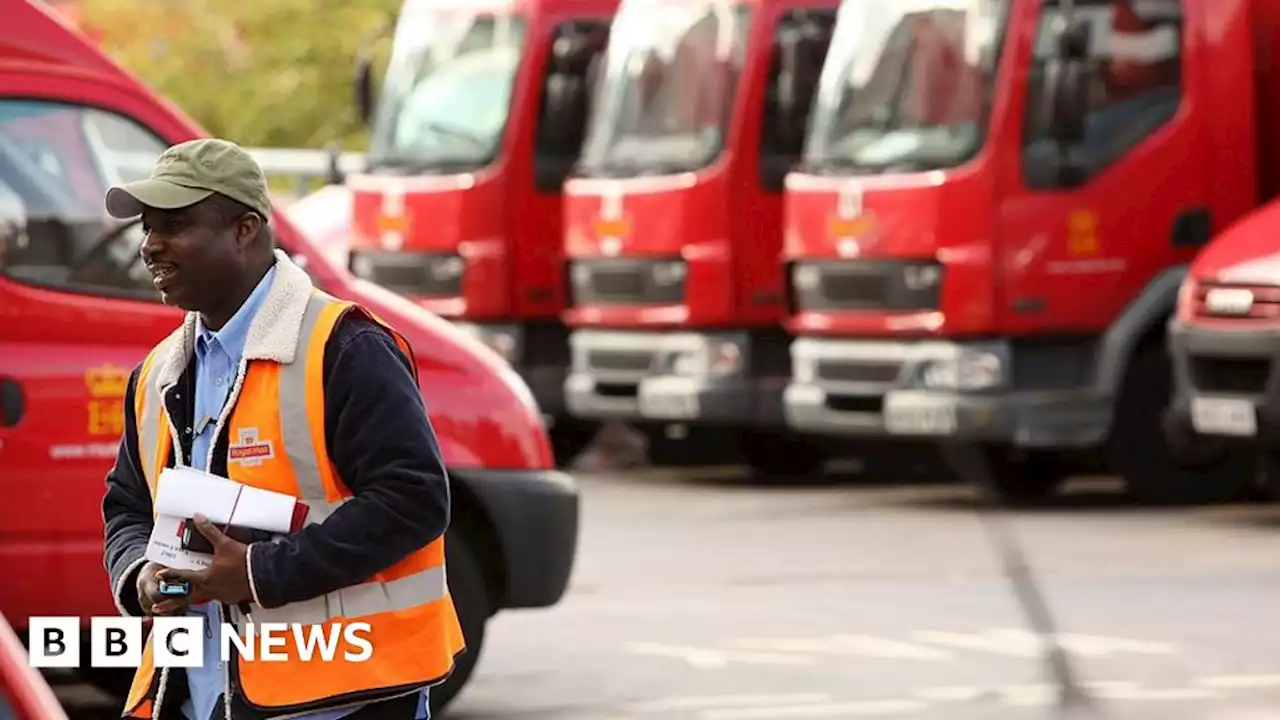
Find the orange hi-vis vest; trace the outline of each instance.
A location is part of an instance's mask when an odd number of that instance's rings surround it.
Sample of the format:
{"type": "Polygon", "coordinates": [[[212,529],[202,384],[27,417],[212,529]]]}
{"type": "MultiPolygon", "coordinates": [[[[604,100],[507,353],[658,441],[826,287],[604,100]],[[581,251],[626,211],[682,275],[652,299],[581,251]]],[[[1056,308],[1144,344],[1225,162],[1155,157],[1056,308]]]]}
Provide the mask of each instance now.
{"type": "MultiPolygon", "coordinates": [[[[233,648],[225,677],[224,701],[230,718],[230,699],[234,693],[266,718],[365,703],[411,693],[446,680],[466,645],[446,581],[444,538],[439,538],[366,581],[316,598],[268,610],[250,602],[248,615],[224,605],[224,621],[234,624],[244,639],[247,623],[305,623],[304,638],[316,632],[327,638],[342,634],[333,624],[367,623],[372,654],[365,661],[346,661],[342,644],[330,662],[316,655],[303,661],[292,642],[286,643],[287,661],[240,658],[233,648]]],[[[241,368],[216,429],[227,432],[227,475],[237,483],[293,495],[309,506],[307,525],[319,523],[354,495],[344,485],[326,451],[322,370],[326,343],[339,319],[348,311],[362,312],[391,332],[412,363],[413,351],[398,332],[359,306],[337,300],[313,288],[309,276],[278,252],[277,277],[250,329],[241,368]]],[[[151,351],[140,368],[135,400],[139,457],[154,503],[160,472],[174,462],[178,439],[162,400],[181,376],[193,353],[194,315],[190,315],[185,325],[151,351]]],[[[169,668],[154,668],[153,638],[148,639],[122,717],[152,720],[163,705],[169,668]]],[[[209,642],[223,642],[218,633],[209,642]]]]}

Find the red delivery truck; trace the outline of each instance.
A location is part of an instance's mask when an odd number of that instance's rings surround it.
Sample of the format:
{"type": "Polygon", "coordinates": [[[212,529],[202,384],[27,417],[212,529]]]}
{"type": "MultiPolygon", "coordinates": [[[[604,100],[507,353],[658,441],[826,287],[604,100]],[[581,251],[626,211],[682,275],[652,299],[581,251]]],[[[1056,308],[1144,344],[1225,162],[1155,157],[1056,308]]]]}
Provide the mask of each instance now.
{"type": "Polygon", "coordinates": [[[1237,475],[1212,474],[1203,481],[1215,484],[1218,496],[1227,497],[1256,476],[1273,496],[1277,488],[1277,388],[1278,328],[1280,324],[1280,256],[1275,238],[1280,230],[1280,139],[1273,130],[1280,122],[1280,93],[1273,73],[1280,65],[1280,5],[1258,1],[1250,7],[1255,65],[1258,70],[1254,96],[1243,95],[1234,110],[1241,120],[1233,140],[1240,143],[1231,179],[1239,193],[1267,203],[1223,230],[1195,259],[1181,285],[1176,314],[1169,325],[1168,344],[1174,369],[1175,391],[1165,416],[1169,444],[1183,448],[1202,464],[1230,465],[1241,470],[1237,475]]]}
{"type": "MultiPolygon", "coordinates": [[[[811,99],[835,17],[835,0],[752,0],[733,4],[709,0],[623,0],[613,26],[606,67],[577,171],[565,186],[565,248],[570,298],[564,317],[571,331],[572,367],[564,389],[570,413],[583,418],[621,418],[647,431],[653,460],[660,462],[679,454],[680,430],[690,439],[734,438],[743,458],[756,469],[802,472],[823,461],[821,449],[786,431],[780,401],[787,374],[787,339],[779,324],[784,299],[780,267],[783,178],[800,152],[811,99]]],[[[689,444],[689,453],[729,444],[715,441],[689,444]]]]}
{"type": "MultiPolygon", "coordinates": [[[[120,225],[106,218],[103,197],[108,186],[145,175],[165,146],[204,135],[198,126],[111,61],[82,36],[63,25],[38,2],[3,0],[0,7],[7,31],[0,38],[0,494],[7,499],[0,506],[0,610],[23,633],[30,616],[71,615],[83,617],[118,614],[103,568],[102,486],[122,433],[122,404],[130,370],[180,322],[181,311],[161,303],[138,254],[143,236],[136,222],[120,225]]],[[[565,592],[576,551],[578,500],[573,480],[555,470],[547,436],[529,389],[497,355],[448,323],[391,291],[355,277],[331,262],[278,212],[276,230],[279,243],[329,294],[363,303],[396,326],[418,349],[420,385],[450,473],[453,509],[447,544],[450,583],[470,649],[446,684],[432,692],[433,704],[443,708],[468,680],[483,644],[487,619],[502,609],[553,606],[565,592]]],[[[107,685],[118,676],[95,678],[107,685]]]]}
{"type": "Polygon", "coordinates": [[[568,359],[567,332],[558,315],[565,301],[561,267],[561,186],[579,152],[595,69],[607,39],[616,0],[405,0],[399,19],[389,64],[376,102],[369,64],[363,60],[356,78],[361,115],[372,127],[365,171],[345,178],[353,197],[349,263],[354,274],[405,296],[421,306],[451,320],[502,355],[525,378],[547,420],[556,457],[563,464],[578,454],[594,436],[599,426],[564,414],[563,385],[568,359]]]}
{"type": "Polygon", "coordinates": [[[1260,182],[1280,160],[1272,134],[1276,107],[1276,7],[1266,0],[909,0],[846,0],[817,96],[803,166],[788,178],[786,246],[792,372],[784,406],[793,427],[854,437],[967,439],[983,446],[1007,499],[1045,499],[1075,467],[1106,468],[1122,478],[1129,493],[1146,502],[1205,502],[1229,493],[1240,472],[1237,457],[1205,462],[1166,442],[1160,419],[1173,385],[1165,332],[1190,261],[1214,233],[1258,205],[1272,190],[1260,182]]]}

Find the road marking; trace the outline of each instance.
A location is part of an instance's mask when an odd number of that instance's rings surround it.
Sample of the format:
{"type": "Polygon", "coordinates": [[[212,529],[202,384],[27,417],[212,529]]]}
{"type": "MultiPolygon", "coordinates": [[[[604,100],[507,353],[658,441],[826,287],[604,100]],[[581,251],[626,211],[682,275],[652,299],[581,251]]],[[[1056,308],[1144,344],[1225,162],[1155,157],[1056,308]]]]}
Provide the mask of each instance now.
{"type": "Polygon", "coordinates": [[[784,706],[768,708],[751,708],[712,710],[703,711],[700,715],[705,720],[747,720],[796,717],[842,717],[888,715],[916,712],[931,708],[930,703],[914,699],[887,699],[804,705],[784,706]]]}
{"type": "MultiPolygon", "coordinates": [[[[1025,658],[1039,658],[1044,651],[1042,641],[1036,634],[1021,629],[996,628],[977,633],[963,633],[933,630],[915,631],[911,636],[918,641],[955,649],[1025,658]]],[[[1165,656],[1178,654],[1177,646],[1169,643],[1117,637],[1071,633],[1063,633],[1058,635],[1058,641],[1066,651],[1074,655],[1099,656],[1123,653],[1165,656]]]]}
{"type": "Polygon", "coordinates": [[[1257,675],[1237,675],[1211,676],[1197,679],[1197,684],[1209,687],[1223,689],[1255,689],[1280,687],[1280,674],[1261,674],[1257,675]]]}
{"type": "Polygon", "coordinates": [[[1012,656],[1023,658],[1038,658],[1043,652],[1040,642],[1033,634],[1017,631],[989,630],[979,634],[932,630],[923,630],[910,633],[912,637],[920,642],[962,650],[1012,656]]]}
{"type": "Polygon", "coordinates": [[[684,660],[691,667],[699,669],[719,669],[727,667],[732,663],[764,665],[803,666],[816,664],[815,660],[808,656],[788,654],[689,647],[640,642],[626,644],[624,649],[634,654],[662,656],[684,660]]]}
{"type": "Polygon", "coordinates": [[[909,659],[935,661],[954,660],[954,654],[946,650],[866,635],[854,634],[842,634],[824,638],[802,639],[745,639],[733,641],[734,646],[754,649],[806,654],[852,655],[885,659],[909,659]]]}
{"type": "Polygon", "coordinates": [[[759,705],[776,705],[832,702],[832,697],[824,693],[798,693],[794,694],[745,694],[693,697],[681,697],[665,698],[636,705],[633,709],[643,712],[658,712],[671,710],[712,708],[759,705]]]}

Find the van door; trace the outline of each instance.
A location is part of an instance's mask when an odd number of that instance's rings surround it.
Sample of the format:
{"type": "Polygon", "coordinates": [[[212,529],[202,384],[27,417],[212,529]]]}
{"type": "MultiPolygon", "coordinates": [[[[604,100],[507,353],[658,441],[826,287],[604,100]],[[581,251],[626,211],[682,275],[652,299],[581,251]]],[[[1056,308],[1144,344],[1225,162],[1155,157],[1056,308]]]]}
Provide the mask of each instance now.
{"type": "Polygon", "coordinates": [[[115,614],[114,605],[102,573],[102,503],[105,475],[113,463],[123,428],[123,399],[129,374],[147,351],[180,323],[180,311],[163,305],[138,255],[143,236],[137,223],[121,223],[105,216],[104,193],[111,184],[144,176],[168,143],[111,103],[121,92],[104,85],[0,74],[6,97],[0,98],[0,496],[10,500],[0,504],[0,575],[0,606],[19,628],[29,615],[115,614]]]}

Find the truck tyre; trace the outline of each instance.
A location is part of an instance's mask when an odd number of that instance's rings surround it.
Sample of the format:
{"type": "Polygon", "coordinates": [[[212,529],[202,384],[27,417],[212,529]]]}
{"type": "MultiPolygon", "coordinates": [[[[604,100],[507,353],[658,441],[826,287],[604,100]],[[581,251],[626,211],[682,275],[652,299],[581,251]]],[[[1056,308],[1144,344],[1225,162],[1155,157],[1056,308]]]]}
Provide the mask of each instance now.
{"type": "Polygon", "coordinates": [[[446,540],[446,563],[449,589],[456,608],[467,647],[466,651],[457,658],[454,670],[445,682],[432,688],[429,695],[432,718],[443,717],[447,707],[456,698],[475,670],[484,640],[487,621],[493,613],[492,604],[479,560],[467,542],[465,534],[450,534],[446,540]]]}
{"type": "Polygon", "coordinates": [[[757,479],[789,481],[796,480],[807,480],[821,472],[826,461],[824,450],[806,439],[788,434],[784,431],[771,433],[755,432],[745,432],[739,443],[739,451],[744,461],[757,479]]]}
{"type": "Polygon", "coordinates": [[[556,468],[566,468],[571,466],[575,459],[589,447],[598,434],[599,426],[593,423],[585,423],[563,418],[559,418],[549,432],[556,468]]]}
{"type": "Polygon", "coordinates": [[[1172,367],[1163,344],[1143,346],[1127,368],[1116,406],[1108,451],[1112,471],[1122,479],[1128,495],[1144,505],[1197,505],[1223,503],[1236,499],[1251,487],[1254,477],[1253,461],[1249,456],[1203,439],[1170,437],[1165,430],[1163,419],[1171,400],[1172,367]]]}
{"type": "MultiPolygon", "coordinates": [[[[1058,457],[1049,453],[1019,452],[1012,448],[1002,447],[985,447],[983,453],[990,475],[991,489],[1002,504],[1013,506],[1037,505],[1052,499],[1070,474],[1070,468],[1058,457]]],[[[971,483],[971,478],[960,478],[971,483]]]]}

